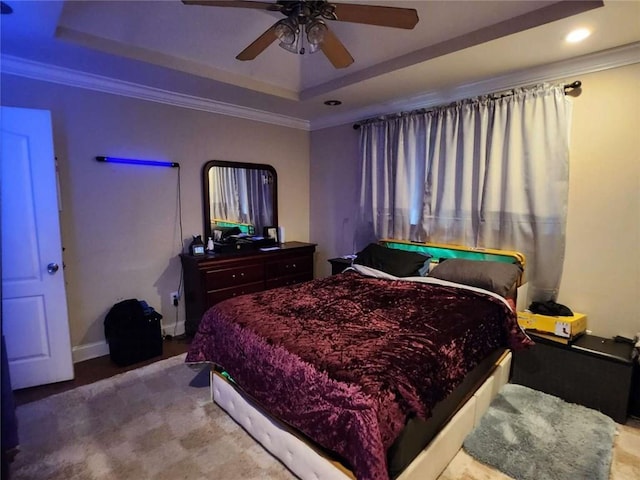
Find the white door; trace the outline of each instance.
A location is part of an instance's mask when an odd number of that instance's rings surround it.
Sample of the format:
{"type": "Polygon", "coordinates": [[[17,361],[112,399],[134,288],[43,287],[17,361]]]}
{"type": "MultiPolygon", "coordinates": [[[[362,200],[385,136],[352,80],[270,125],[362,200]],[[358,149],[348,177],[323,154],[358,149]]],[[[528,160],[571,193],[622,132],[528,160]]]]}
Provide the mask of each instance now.
{"type": "Polygon", "coordinates": [[[50,111],[0,107],[1,135],[1,198],[2,232],[2,322],[10,368],[10,373],[13,389],[21,388],[72,379],[74,374],[71,351],[60,232],[56,172],[50,111]]]}

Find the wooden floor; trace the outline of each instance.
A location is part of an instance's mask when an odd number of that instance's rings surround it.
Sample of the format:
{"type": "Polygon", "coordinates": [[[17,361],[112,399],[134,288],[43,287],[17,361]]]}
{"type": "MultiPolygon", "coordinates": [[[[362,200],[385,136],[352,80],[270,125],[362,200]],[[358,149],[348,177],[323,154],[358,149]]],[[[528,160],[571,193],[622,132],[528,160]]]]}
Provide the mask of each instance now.
{"type": "Polygon", "coordinates": [[[80,362],[74,364],[75,379],[68,381],[17,390],[13,391],[16,405],[20,405],[44,398],[50,395],[62,392],[134,369],[150,364],[157,361],[181,354],[187,351],[191,337],[174,337],[169,340],[165,339],[163,346],[163,355],[125,367],[118,367],[111,361],[109,355],[80,362]]]}

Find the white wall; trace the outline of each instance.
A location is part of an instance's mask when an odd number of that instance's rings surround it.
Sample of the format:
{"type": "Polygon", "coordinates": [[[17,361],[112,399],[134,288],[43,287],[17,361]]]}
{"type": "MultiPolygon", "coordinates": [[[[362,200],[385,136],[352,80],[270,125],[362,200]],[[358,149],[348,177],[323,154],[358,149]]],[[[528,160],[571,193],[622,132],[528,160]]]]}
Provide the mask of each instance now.
{"type": "MultiPolygon", "coordinates": [[[[619,334],[631,336],[640,331],[640,311],[637,307],[637,299],[640,295],[640,119],[640,64],[579,76],[583,84],[583,93],[575,99],[571,139],[570,182],[566,254],[563,277],[558,301],[588,315],[588,327],[595,334],[606,337],[619,334]]],[[[311,239],[321,244],[317,272],[327,274],[331,273],[325,259],[349,253],[357,207],[358,171],[358,133],[349,124],[311,132],[311,239]]],[[[576,78],[558,79],[571,82],[576,78]]]]}
{"type": "Polygon", "coordinates": [[[640,90],[640,64],[581,76],[583,93],[574,100],[571,153],[566,255],[559,301],[588,315],[588,326],[594,333],[606,336],[621,334],[631,337],[640,331],[640,311],[636,303],[640,295],[640,90]]]}
{"type": "Polygon", "coordinates": [[[311,184],[310,189],[310,214],[312,219],[310,233],[312,241],[318,244],[316,259],[316,276],[322,277],[330,274],[331,270],[328,258],[353,253],[354,231],[357,223],[359,178],[358,177],[358,155],[359,133],[350,126],[346,126],[311,132],[311,145],[312,159],[310,169],[311,184]]]}
{"type": "MultiPolygon", "coordinates": [[[[59,162],[62,205],[61,220],[72,345],[76,348],[96,344],[104,346],[103,321],[108,309],[117,301],[127,298],[144,299],[164,315],[164,323],[172,334],[177,312],[170,303],[169,293],[178,289],[180,274],[180,225],[177,198],[177,169],[106,164],[95,161],[97,155],[176,161],[180,163],[183,237],[203,232],[202,184],[201,171],[204,163],[212,159],[272,164],[278,173],[278,203],[280,224],[285,226],[287,240],[309,241],[309,132],[54,84],[3,74],[1,88],[2,105],[51,110],[52,114],[55,151],[59,162]]],[[[182,304],[178,309],[178,333],[183,332],[184,308],[182,304]]]]}

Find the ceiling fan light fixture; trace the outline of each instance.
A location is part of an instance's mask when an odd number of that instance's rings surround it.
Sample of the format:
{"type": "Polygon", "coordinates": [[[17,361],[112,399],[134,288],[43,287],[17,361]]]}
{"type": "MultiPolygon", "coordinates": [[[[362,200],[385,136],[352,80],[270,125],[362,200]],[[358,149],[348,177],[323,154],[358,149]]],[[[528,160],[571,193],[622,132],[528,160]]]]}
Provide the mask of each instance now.
{"type": "Polygon", "coordinates": [[[280,41],[280,45],[284,48],[283,44],[289,46],[293,45],[295,47],[299,33],[299,28],[297,22],[296,22],[290,18],[279,20],[276,24],[274,32],[276,36],[280,41]]]}
{"type": "Polygon", "coordinates": [[[298,49],[297,42],[296,42],[293,44],[287,44],[282,42],[278,44],[280,45],[279,46],[285,50],[286,50],[292,53],[296,54],[298,53],[298,49]]]}
{"type": "Polygon", "coordinates": [[[297,54],[314,53],[318,51],[328,29],[324,21],[316,18],[298,17],[291,16],[276,23],[274,34],[280,41],[279,46],[289,52],[297,54]]]}
{"type": "Polygon", "coordinates": [[[305,49],[305,53],[313,54],[320,50],[320,44],[308,44],[306,48],[305,49]]]}
{"type": "Polygon", "coordinates": [[[305,31],[307,39],[309,45],[309,49],[312,53],[318,50],[321,44],[324,40],[327,29],[325,22],[319,19],[310,19],[305,26],[305,31]]]}

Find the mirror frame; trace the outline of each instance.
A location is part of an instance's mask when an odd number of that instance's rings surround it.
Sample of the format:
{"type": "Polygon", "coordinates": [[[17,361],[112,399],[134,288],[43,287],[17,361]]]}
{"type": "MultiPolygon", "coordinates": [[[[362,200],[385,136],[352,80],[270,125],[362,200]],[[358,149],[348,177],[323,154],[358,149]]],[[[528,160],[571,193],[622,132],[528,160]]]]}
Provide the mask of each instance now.
{"type": "MultiPolygon", "coordinates": [[[[202,169],[203,189],[203,208],[204,236],[205,244],[207,238],[212,236],[211,227],[210,209],[209,170],[213,167],[220,167],[241,168],[255,170],[266,170],[273,175],[272,205],[273,211],[273,226],[279,226],[278,222],[277,183],[277,174],[275,169],[272,165],[218,160],[210,160],[205,163],[202,169]]],[[[255,232],[255,235],[262,235],[262,232],[255,232]]]]}

